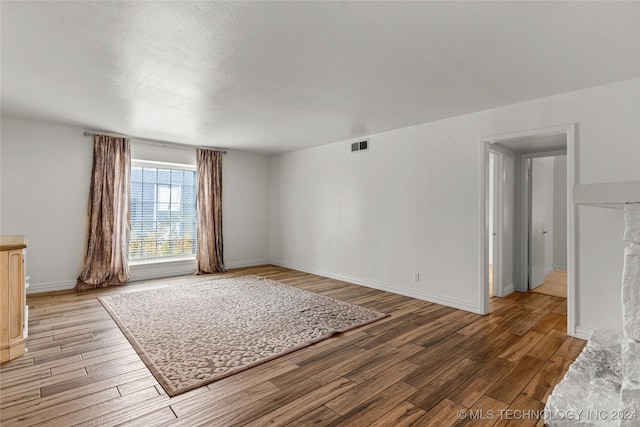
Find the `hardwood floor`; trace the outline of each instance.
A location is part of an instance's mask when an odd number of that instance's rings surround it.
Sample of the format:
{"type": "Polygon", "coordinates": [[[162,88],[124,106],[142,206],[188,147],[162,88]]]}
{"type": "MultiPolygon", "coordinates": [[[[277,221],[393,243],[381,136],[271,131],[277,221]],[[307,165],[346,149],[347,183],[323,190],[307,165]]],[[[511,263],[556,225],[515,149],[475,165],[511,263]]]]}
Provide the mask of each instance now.
{"type": "MultiPolygon", "coordinates": [[[[581,350],[585,342],[566,335],[566,299],[534,293],[516,293],[504,298],[491,300],[492,314],[482,316],[403,296],[273,266],[236,269],[227,275],[258,274],[281,282],[389,313],[390,317],[334,337],[201,388],[169,399],[96,298],[105,294],[136,291],[152,287],[172,285],[172,281],[163,280],[79,293],[68,291],[28,296],[30,319],[27,355],[0,366],[0,423],[3,427],[40,425],[49,426],[154,426],[315,425],[382,426],[543,425],[542,421],[500,418],[498,411],[508,409],[541,410],[549,393],[581,350]],[[470,410],[494,414],[491,420],[459,419],[457,412],[470,410]]],[[[205,280],[207,276],[182,277],[182,282],[205,280]]]]}
{"type": "Polygon", "coordinates": [[[567,296],[567,270],[554,270],[545,276],[543,284],[531,290],[533,292],[564,298],[568,297],[567,296]]]}

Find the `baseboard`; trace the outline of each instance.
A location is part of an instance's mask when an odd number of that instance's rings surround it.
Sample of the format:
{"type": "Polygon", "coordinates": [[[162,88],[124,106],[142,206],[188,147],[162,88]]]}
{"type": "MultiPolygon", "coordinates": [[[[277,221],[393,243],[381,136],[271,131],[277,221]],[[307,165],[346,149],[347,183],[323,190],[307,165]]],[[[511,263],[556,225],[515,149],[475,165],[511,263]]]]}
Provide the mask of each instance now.
{"type": "Polygon", "coordinates": [[[572,335],[576,338],[582,339],[585,340],[589,340],[593,332],[593,329],[586,327],[578,325],[576,325],[575,329],[575,333],[572,335]]]}
{"type": "Polygon", "coordinates": [[[35,284],[30,284],[26,290],[26,294],[33,294],[40,293],[57,291],[74,289],[76,285],[76,280],[72,281],[55,282],[35,284]]]}
{"type": "Polygon", "coordinates": [[[515,287],[514,284],[510,284],[508,285],[503,287],[503,293],[502,297],[505,297],[509,295],[515,291],[515,287]]]}
{"type": "MultiPolygon", "coordinates": [[[[131,265],[129,282],[137,282],[141,281],[193,274],[196,269],[195,260],[181,260],[177,261],[160,262],[145,264],[131,265]]],[[[26,290],[26,294],[31,294],[74,289],[76,286],[76,280],[71,281],[67,281],[35,284],[31,284],[26,290]]],[[[250,260],[233,262],[225,264],[228,269],[264,265],[270,262],[265,259],[250,260]]]]}
{"type": "Polygon", "coordinates": [[[338,280],[363,286],[390,292],[439,304],[462,310],[480,314],[482,313],[479,306],[471,304],[467,302],[440,295],[429,293],[417,292],[397,287],[387,283],[350,276],[340,275],[299,264],[277,260],[270,260],[269,263],[275,265],[338,280]]]}
{"type": "MultiPolygon", "coordinates": [[[[158,264],[139,265],[130,267],[130,275],[129,282],[135,282],[154,279],[193,274],[195,270],[195,261],[192,266],[169,266],[158,264]]],[[[75,289],[77,281],[73,281],[53,282],[49,283],[31,284],[26,290],[26,294],[32,294],[49,292],[75,289]]]]}
{"type": "Polygon", "coordinates": [[[558,266],[554,265],[553,268],[555,270],[566,270],[568,269],[567,266],[558,266]]]}
{"type": "Polygon", "coordinates": [[[253,260],[250,260],[233,262],[225,263],[225,267],[228,269],[248,267],[258,266],[262,265],[269,264],[269,260],[267,259],[257,259],[253,260]]]}

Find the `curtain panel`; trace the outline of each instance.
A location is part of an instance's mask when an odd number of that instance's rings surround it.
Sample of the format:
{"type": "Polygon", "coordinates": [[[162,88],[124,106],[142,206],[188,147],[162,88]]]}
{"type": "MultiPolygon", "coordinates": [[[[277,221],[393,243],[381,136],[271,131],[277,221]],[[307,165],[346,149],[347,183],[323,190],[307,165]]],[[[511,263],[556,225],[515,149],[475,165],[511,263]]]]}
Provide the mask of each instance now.
{"type": "Polygon", "coordinates": [[[87,245],[83,269],[77,281],[77,289],[81,290],[123,284],[129,279],[129,268],[128,261],[130,225],[130,141],[125,138],[119,138],[102,135],[95,135],[93,161],[88,213],[89,217],[89,225],[87,245]]]}
{"type": "Polygon", "coordinates": [[[197,274],[203,274],[226,271],[223,259],[222,218],[222,152],[205,149],[197,149],[196,157],[197,179],[196,199],[197,211],[197,237],[196,254],[197,274]]]}

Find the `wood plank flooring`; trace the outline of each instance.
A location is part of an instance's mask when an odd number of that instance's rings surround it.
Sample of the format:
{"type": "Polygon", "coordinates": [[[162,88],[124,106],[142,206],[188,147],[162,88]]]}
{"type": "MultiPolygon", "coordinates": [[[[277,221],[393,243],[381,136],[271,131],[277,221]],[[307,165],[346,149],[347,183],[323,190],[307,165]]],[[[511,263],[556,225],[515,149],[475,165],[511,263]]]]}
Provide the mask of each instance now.
{"type": "Polygon", "coordinates": [[[567,270],[554,270],[545,276],[543,284],[531,290],[533,292],[564,298],[567,298],[567,270]]]}
{"type": "MultiPolygon", "coordinates": [[[[376,309],[391,315],[385,319],[342,334],[190,392],[169,399],[97,299],[97,296],[209,279],[209,275],[131,284],[123,287],[81,292],[67,291],[27,296],[30,309],[28,354],[0,366],[0,424],[4,426],[197,426],[276,425],[299,426],[406,426],[523,425],[520,420],[499,419],[498,410],[543,409],[545,400],[584,346],[584,341],[566,336],[566,299],[534,293],[515,293],[505,298],[491,300],[491,314],[482,316],[428,302],[274,266],[235,269],[226,275],[256,274],[308,290],[376,309]],[[471,410],[495,411],[493,420],[459,419],[457,412],[471,410]]],[[[530,425],[543,425],[541,420],[527,420],[530,425]]]]}

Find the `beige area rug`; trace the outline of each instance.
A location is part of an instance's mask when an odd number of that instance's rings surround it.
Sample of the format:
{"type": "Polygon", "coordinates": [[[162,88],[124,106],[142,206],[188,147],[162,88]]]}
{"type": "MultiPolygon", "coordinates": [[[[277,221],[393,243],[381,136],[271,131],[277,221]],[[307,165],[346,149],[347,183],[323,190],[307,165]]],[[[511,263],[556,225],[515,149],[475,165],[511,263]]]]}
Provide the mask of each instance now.
{"type": "Polygon", "coordinates": [[[336,333],[346,331],[388,316],[376,311],[256,276],[244,276],[101,297],[100,301],[113,318],[168,395],[173,396],[207,384],[327,338],[336,333]]]}

